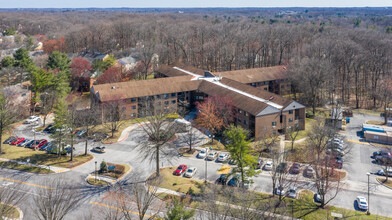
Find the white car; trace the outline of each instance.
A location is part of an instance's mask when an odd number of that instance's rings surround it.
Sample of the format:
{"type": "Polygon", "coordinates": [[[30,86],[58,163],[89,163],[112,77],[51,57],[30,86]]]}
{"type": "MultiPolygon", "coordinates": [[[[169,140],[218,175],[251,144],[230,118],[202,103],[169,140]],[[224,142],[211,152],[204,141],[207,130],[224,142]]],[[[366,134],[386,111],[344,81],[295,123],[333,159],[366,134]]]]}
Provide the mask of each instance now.
{"type": "Polygon", "coordinates": [[[218,156],[218,162],[222,162],[226,161],[229,157],[229,154],[227,153],[220,153],[218,156]]]}
{"type": "Polygon", "coordinates": [[[215,160],[217,156],[217,152],[209,152],[207,156],[207,160],[215,160]]]}
{"type": "Polygon", "coordinates": [[[198,168],[192,167],[190,168],[188,168],[184,175],[186,177],[192,178],[195,173],[196,173],[197,169],[198,168]]]}
{"type": "Polygon", "coordinates": [[[203,148],[203,150],[202,148],[198,154],[198,158],[205,158],[207,156],[208,150],[207,148],[203,148]]]}
{"type": "Polygon", "coordinates": [[[273,166],[273,165],[272,161],[267,161],[264,166],[264,170],[269,171],[271,171],[273,166]]]}
{"type": "Polygon", "coordinates": [[[282,186],[278,184],[275,190],[275,194],[278,195],[284,195],[285,193],[283,186],[282,186]]]}
{"type": "Polygon", "coordinates": [[[366,198],[362,196],[358,196],[356,200],[357,202],[358,208],[362,210],[367,210],[368,208],[368,204],[366,198]]]}
{"type": "Polygon", "coordinates": [[[380,175],[385,176],[386,174],[387,173],[389,174],[387,175],[392,177],[392,169],[383,170],[385,169],[381,169],[379,170],[378,170],[377,174],[380,175]]]}
{"type": "Polygon", "coordinates": [[[28,124],[39,122],[40,118],[41,117],[37,116],[32,115],[34,116],[30,116],[26,119],[25,123],[28,124]]]}

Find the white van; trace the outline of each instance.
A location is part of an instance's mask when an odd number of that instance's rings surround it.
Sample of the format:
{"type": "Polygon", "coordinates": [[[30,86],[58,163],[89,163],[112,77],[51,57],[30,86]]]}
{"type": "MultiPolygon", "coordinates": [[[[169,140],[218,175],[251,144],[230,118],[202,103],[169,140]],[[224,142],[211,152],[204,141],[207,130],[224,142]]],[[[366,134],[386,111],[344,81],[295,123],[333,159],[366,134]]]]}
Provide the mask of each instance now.
{"type": "Polygon", "coordinates": [[[175,119],[174,122],[177,126],[179,132],[186,132],[190,130],[191,130],[192,127],[190,122],[183,119],[175,119]]]}

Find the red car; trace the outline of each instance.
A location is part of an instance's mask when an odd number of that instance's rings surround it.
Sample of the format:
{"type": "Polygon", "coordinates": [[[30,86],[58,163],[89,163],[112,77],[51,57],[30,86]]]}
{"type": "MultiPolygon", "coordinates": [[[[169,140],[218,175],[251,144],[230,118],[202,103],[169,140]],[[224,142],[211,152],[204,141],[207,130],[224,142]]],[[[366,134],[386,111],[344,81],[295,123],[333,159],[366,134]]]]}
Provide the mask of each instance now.
{"type": "Polygon", "coordinates": [[[11,145],[16,145],[20,143],[26,139],[24,138],[19,138],[15,139],[15,140],[11,142],[11,145]]]}
{"type": "Polygon", "coordinates": [[[45,140],[47,139],[43,139],[39,141],[37,147],[40,148],[49,141],[45,140]]]}
{"type": "Polygon", "coordinates": [[[173,173],[174,175],[178,175],[179,176],[183,174],[187,169],[187,165],[182,165],[178,166],[178,167],[173,173]]]}

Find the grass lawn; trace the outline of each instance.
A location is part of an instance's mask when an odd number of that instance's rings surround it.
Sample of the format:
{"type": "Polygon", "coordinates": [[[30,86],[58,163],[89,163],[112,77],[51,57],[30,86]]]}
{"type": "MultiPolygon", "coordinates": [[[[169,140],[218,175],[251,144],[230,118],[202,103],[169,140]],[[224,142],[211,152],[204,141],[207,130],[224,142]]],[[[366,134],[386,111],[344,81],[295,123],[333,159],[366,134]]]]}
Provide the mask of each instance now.
{"type": "Polygon", "coordinates": [[[188,147],[183,147],[178,150],[178,152],[184,156],[189,157],[193,156],[193,155],[196,151],[196,149],[192,148],[191,152],[190,150],[189,152],[189,147],[187,146],[188,147]]]}
{"type": "MultiPolygon", "coordinates": [[[[19,212],[16,208],[9,205],[4,204],[0,204],[0,210],[4,210],[3,211],[7,213],[3,214],[3,216],[4,217],[6,217],[12,219],[17,219],[21,216],[19,216],[19,212]]],[[[3,219],[1,218],[2,216],[1,216],[0,215],[0,219],[3,219]]]]}
{"type": "Polygon", "coordinates": [[[149,182],[151,185],[158,186],[162,188],[169,189],[177,192],[186,193],[190,190],[188,189],[191,188],[194,194],[196,194],[200,192],[202,186],[203,187],[204,186],[204,182],[199,180],[195,180],[193,179],[180,176],[176,176],[172,174],[176,168],[177,167],[169,167],[167,168],[161,168],[160,171],[160,177],[158,178],[150,178],[149,182]]]}
{"type": "Polygon", "coordinates": [[[370,121],[366,121],[366,124],[379,125],[384,125],[384,121],[368,120],[370,121]]]}
{"type": "Polygon", "coordinates": [[[0,167],[1,167],[18,170],[26,172],[36,173],[43,174],[49,173],[53,173],[54,172],[48,169],[32,166],[15,163],[9,162],[0,162],[0,167]]]}
{"type": "Polygon", "coordinates": [[[105,181],[101,180],[98,179],[96,181],[95,178],[89,178],[88,181],[89,184],[96,186],[106,186],[109,184],[105,181]]]}
{"type": "Polygon", "coordinates": [[[392,187],[392,178],[388,178],[388,182],[386,182],[386,178],[384,177],[380,177],[382,178],[377,178],[379,182],[387,186],[392,187]]]}
{"type": "Polygon", "coordinates": [[[324,209],[319,208],[316,203],[313,202],[313,192],[305,190],[301,192],[299,199],[295,200],[294,205],[294,217],[299,218],[306,220],[321,219],[334,219],[331,215],[332,212],[342,214],[344,219],[392,219],[383,216],[373,215],[366,215],[366,212],[351,210],[330,206],[328,206],[324,209]]]}
{"type": "Polygon", "coordinates": [[[211,142],[207,142],[209,143],[203,145],[202,147],[210,149],[210,146],[213,150],[217,150],[222,151],[220,150],[225,150],[225,148],[223,144],[218,141],[214,139],[212,143],[211,142]]]}
{"type": "MultiPolygon", "coordinates": [[[[300,143],[294,143],[294,152],[289,152],[287,160],[289,161],[293,161],[301,163],[306,163],[310,162],[307,160],[309,159],[307,155],[309,153],[306,151],[306,147],[307,141],[304,141],[300,143]]],[[[285,149],[287,150],[291,150],[291,143],[287,143],[286,141],[285,145],[285,149]]]]}
{"type": "Polygon", "coordinates": [[[31,163],[41,165],[48,165],[61,167],[68,168],[72,168],[76,166],[80,165],[92,159],[94,157],[89,154],[86,156],[83,155],[74,157],[72,163],[69,156],[63,156],[59,157],[53,154],[49,154],[44,151],[36,151],[32,149],[21,147],[11,145],[3,144],[2,150],[6,153],[0,155],[1,159],[2,158],[21,161],[26,162],[29,158],[31,163]]]}
{"type": "Polygon", "coordinates": [[[94,128],[91,133],[95,132],[99,132],[108,134],[110,136],[106,139],[102,141],[105,143],[117,142],[123,131],[125,129],[128,127],[138,123],[141,120],[139,119],[129,119],[131,120],[126,120],[122,121],[122,125],[120,127],[118,131],[114,132],[113,137],[111,137],[111,133],[106,124],[100,124],[95,127],[94,128]]]}
{"type": "Polygon", "coordinates": [[[377,110],[361,109],[353,109],[353,111],[354,113],[365,114],[380,116],[380,113],[384,111],[382,110],[377,110]]]}
{"type": "Polygon", "coordinates": [[[115,179],[121,178],[122,176],[128,172],[131,168],[129,165],[125,164],[121,164],[107,163],[107,165],[108,167],[112,165],[116,166],[115,167],[115,169],[104,173],[100,173],[100,175],[111,177],[115,179]]]}

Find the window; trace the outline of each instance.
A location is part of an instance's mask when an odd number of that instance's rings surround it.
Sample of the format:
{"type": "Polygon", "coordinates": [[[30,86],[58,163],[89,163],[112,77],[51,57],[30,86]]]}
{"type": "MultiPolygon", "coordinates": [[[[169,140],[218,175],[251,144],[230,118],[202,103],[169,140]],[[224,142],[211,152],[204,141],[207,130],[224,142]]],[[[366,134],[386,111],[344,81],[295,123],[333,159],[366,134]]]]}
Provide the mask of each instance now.
{"type": "Polygon", "coordinates": [[[176,103],[176,100],[172,100],[171,103],[174,104],[176,103]]]}
{"type": "Polygon", "coordinates": [[[241,118],[238,118],[238,122],[241,122],[242,121],[241,118]]]}
{"type": "Polygon", "coordinates": [[[244,112],[245,116],[248,116],[248,113],[246,112],[244,112]]]}
{"type": "Polygon", "coordinates": [[[293,110],[289,110],[289,114],[293,114],[293,110]]]}
{"type": "Polygon", "coordinates": [[[169,101],[165,101],[164,104],[167,105],[169,104],[169,101]]]}
{"type": "Polygon", "coordinates": [[[272,134],[275,135],[276,135],[276,131],[273,131],[272,134]]]}
{"type": "Polygon", "coordinates": [[[380,138],[378,136],[374,136],[374,139],[377,140],[380,138]]]}
{"type": "Polygon", "coordinates": [[[272,122],[272,126],[276,126],[276,122],[272,122]]]}
{"type": "Polygon", "coordinates": [[[293,118],[289,118],[289,122],[293,122],[293,118]]]}
{"type": "Polygon", "coordinates": [[[242,114],[242,110],[238,110],[239,114],[242,114]]]}
{"type": "Polygon", "coordinates": [[[169,96],[169,94],[164,94],[164,98],[168,98],[169,96]]]}
{"type": "Polygon", "coordinates": [[[132,112],[131,117],[136,117],[136,115],[137,114],[133,113],[132,112]]]}
{"type": "Polygon", "coordinates": [[[261,82],[258,82],[257,85],[260,86],[264,83],[261,82]]]}
{"type": "Polygon", "coordinates": [[[251,83],[251,86],[255,87],[255,83],[251,83]]]}
{"type": "Polygon", "coordinates": [[[176,93],[172,93],[171,95],[172,97],[176,97],[176,93]]]}
{"type": "Polygon", "coordinates": [[[267,91],[267,88],[264,88],[265,91],[267,91]]]}
{"type": "Polygon", "coordinates": [[[160,95],[156,95],[156,98],[159,99],[160,99],[160,95]]]}
{"type": "Polygon", "coordinates": [[[268,82],[264,82],[264,85],[268,85],[270,83],[268,82]]]}
{"type": "Polygon", "coordinates": [[[136,98],[131,98],[131,102],[135,102],[136,100],[136,98]]]}
{"type": "Polygon", "coordinates": [[[179,95],[177,96],[184,95],[184,92],[180,92],[176,94],[179,95]]]}
{"type": "Polygon", "coordinates": [[[132,109],[136,109],[136,105],[135,105],[130,108],[132,109]]]}
{"type": "Polygon", "coordinates": [[[248,125],[248,121],[246,120],[244,120],[244,124],[247,125],[248,125]]]}

